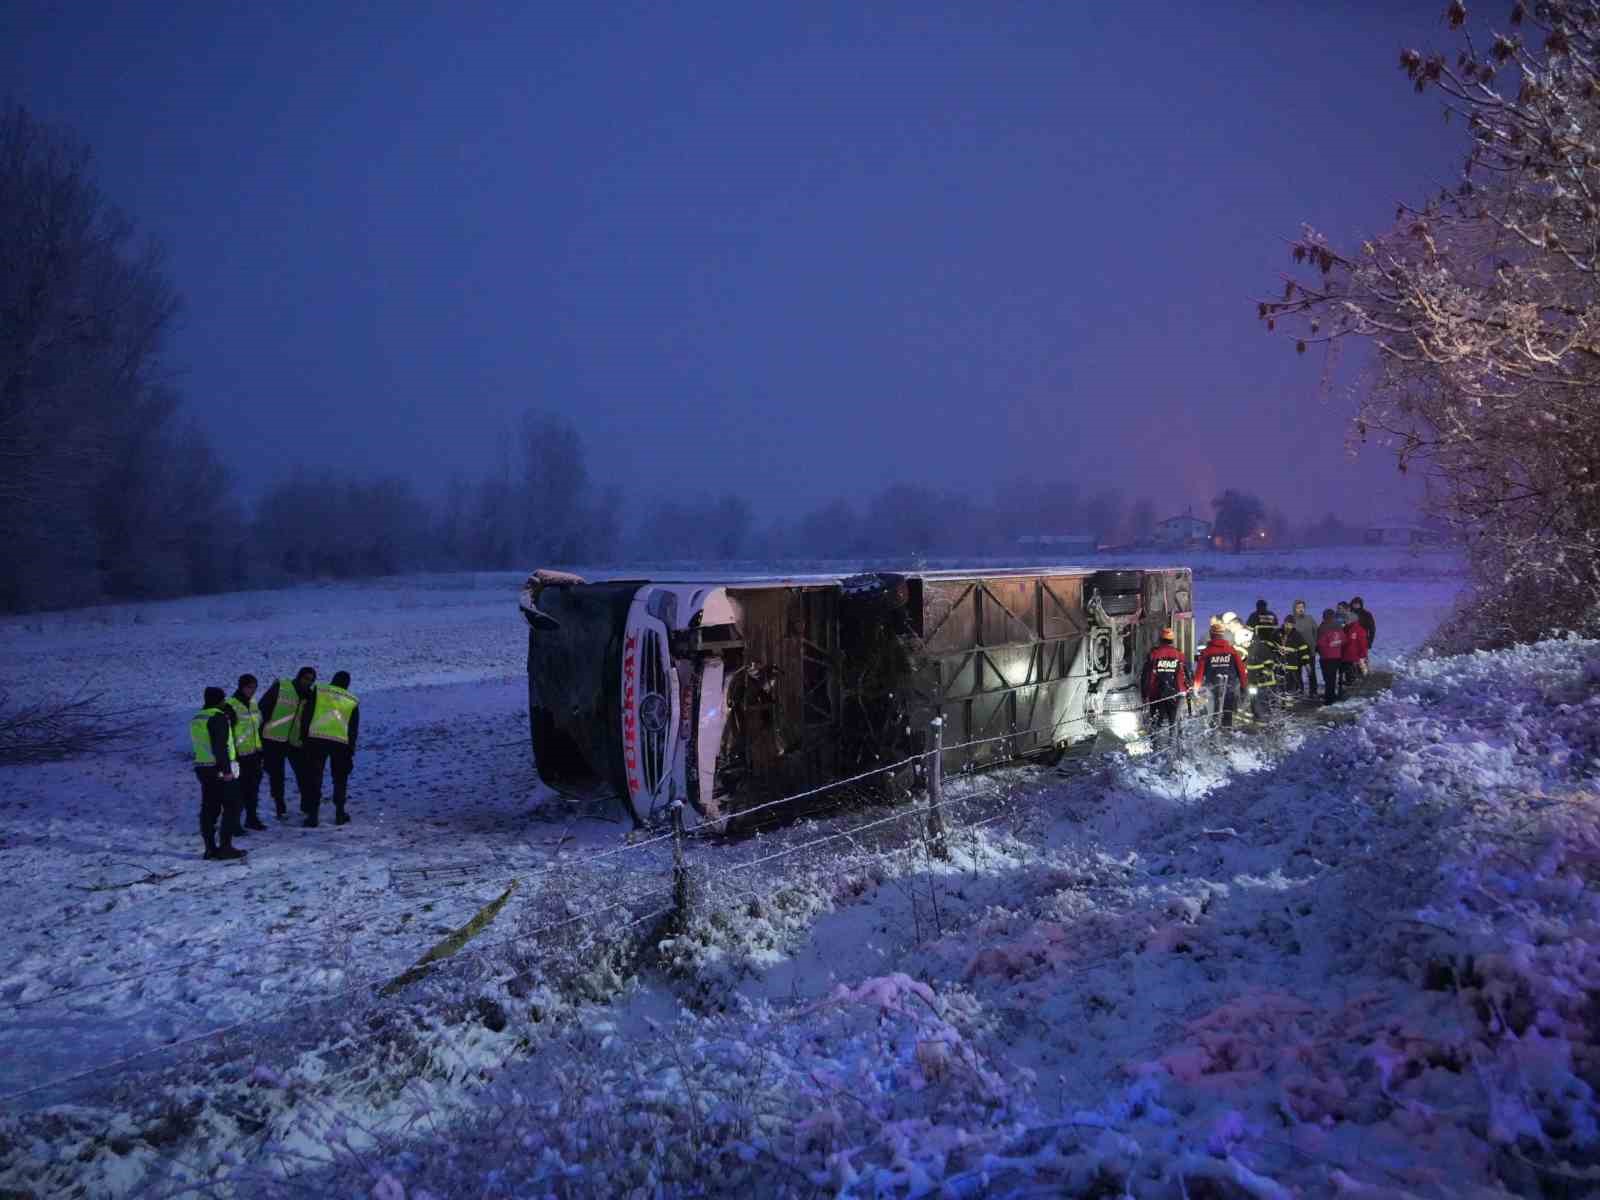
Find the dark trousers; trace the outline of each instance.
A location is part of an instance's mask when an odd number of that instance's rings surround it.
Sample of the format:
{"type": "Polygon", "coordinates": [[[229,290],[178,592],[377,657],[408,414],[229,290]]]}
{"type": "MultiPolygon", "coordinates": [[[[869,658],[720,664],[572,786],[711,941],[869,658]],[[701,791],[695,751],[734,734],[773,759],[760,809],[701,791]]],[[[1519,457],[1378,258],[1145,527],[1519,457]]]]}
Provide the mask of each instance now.
{"type": "Polygon", "coordinates": [[[300,797],[300,811],[307,817],[316,818],[319,812],[322,793],[322,784],[327,758],[327,751],[324,745],[314,742],[297,748],[291,752],[291,764],[293,768],[300,797]]]}
{"type": "Polygon", "coordinates": [[[353,754],[348,747],[335,744],[329,748],[328,757],[332,782],[332,798],[336,812],[343,813],[346,804],[348,780],[353,770],[353,754]]]}
{"type": "Polygon", "coordinates": [[[285,765],[291,751],[286,743],[264,739],[262,756],[264,769],[269,782],[269,790],[277,812],[280,816],[286,811],[285,792],[285,765]]]}
{"type": "Polygon", "coordinates": [[[1324,683],[1324,704],[1332,704],[1337,700],[1342,690],[1342,662],[1338,660],[1323,658],[1321,664],[1324,683]]]}
{"type": "Polygon", "coordinates": [[[1276,684],[1272,683],[1262,683],[1255,686],[1254,693],[1250,698],[1250,710],[1252,719],[1259,722],[1266,720],[1276,684]]]}
{"type": "Polygon", "coordinates": [[[1174,696],[1173,697],[1160,699],[1151,704],[1151,736],[1153,737],[1165,727],[1169,729],[1173,738],[1179,737],[1178,713],[1182,697],[1174,696]]]}
{"type": "Polygon", "coordinates": [[[200,831],[207,850],[217,848],[218,827],[220,818],[220,847],[231,848],[234,833],[238,828],[240,801],[237,781],[224,778],[215,767],[197,766],[194,771],[201,787],[200,831]]]}
{"type": "Polygon", "coordinates": [[[239,759],[240,778],[237,782],[242,813],[251,822],[259,823],[258,809],[260,785],[263,777],[263,756],[259,752],[239,759]]]}
{"type": "Polygon", "coordinates": [[[1220,727],[1226,729],[1232,727],[1235,712],[1237,707],[1239,690],[1236,678],[1232,674],[1207,680],[1213,712],[1220,714],[1220,727]]]}

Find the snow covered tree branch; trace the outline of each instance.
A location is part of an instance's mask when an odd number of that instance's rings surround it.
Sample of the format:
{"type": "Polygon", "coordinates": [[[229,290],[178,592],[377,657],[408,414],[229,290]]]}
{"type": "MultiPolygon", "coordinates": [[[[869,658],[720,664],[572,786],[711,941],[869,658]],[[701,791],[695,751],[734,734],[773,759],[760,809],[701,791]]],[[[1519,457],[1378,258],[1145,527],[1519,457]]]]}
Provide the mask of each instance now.
{"type": "Polygon", "coordinates": [[[1404,50],[1399,65],[1420,93],[1434,89],[1466,124],[1467,148],[1458,184],[1419,207],[1401,206],[1391,229],[1346,252],[1309,227],[1290,247],[1298,271],[1285,276],[1281,296],[1258,303],[1258,314],[1269,330],[1283,321],[1296,331],[1296,347],[1356,337],[1378,351],[1371,384],[1359,404],[1354,426],[1362,440],[1378,436],[1394,448],[1401,471],[1425,471],[1432,504],[1470,546],[1486,601],[1498,590],[1548,597],[1549,603],[1506,615],[1516,636],[1532,636],[1591,607],[1600,579],[1600,430],[1595,421],[1600,359],[1600,2],[1513,4],[1505,31],[1491,30],[1486,42],[1468,30],[1465,6],[1452,2],[1445,16],[1462,40],[1455,57],[1404,50]]]}

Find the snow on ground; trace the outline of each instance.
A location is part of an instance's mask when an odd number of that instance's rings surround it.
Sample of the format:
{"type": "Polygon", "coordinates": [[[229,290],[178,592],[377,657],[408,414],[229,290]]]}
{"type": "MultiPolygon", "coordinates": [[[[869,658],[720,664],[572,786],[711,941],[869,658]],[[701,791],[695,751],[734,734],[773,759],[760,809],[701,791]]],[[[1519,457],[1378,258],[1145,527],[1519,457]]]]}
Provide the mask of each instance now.
{"type": "Polygon", "coordinates": [[[1582,1006],[1595,964],[1561,948],[1600,929],[1582,873],[1593,865],[1593,810],[1576,798],[1595,783],[1600,649],[1580,642],[1460,660],[1405,659],[1449,606],[1457,582],[1444,570],[1352,550],[1340,558],[1242,556],[1197,571],[1198,612],[1363,595],[1379,621],[1379,655],[1402,656],[1396,692],[1278,734],[1203,740],[1185,754],[1107,759],[1063,777],[1018,770],[958,782],[966,797],[949,864],[931,864],[897,812],[834,815],[739,844],[693,848],[702,898],[692,927],[662,939],[670,847],[621,848],[622,826],[568,807],[538,786],[528,762],[517,576],[442,577],[242,595],[0,622],[0,687],[22,697],[92,683],[149,709],[152,736],[129,752],[0,773],[0,1095],[16,1118],[0,1123],[0,1184],[36,1194],[108,1195],[226,1174],[248,1195],[308,1171],[338,1194],[617,1194],[622,1179],[675,1191],[693,1176],[723,1191],[809,1192],[818,1177],[847,1194],[909,1194],[942,1178],[948,1194],[978,1194],[1011,1178],[1166,1196],[1175,1179],[1231,1175],[1238,1194],[1279,1195],[1252,1176],[1332,1192],[1338,1178],[1441,1196],[1506,1179],[1507,1162],[1590,1162],[1595,1074],[1582,1006]],[[266,680],[304,663],[351,671],[366,714],[348,828],[269,825],[242,866],[201,862],[182,727],[202,686],[251,670],[266,680]],[[370,992],[518,880],[481,956],[380,1004],[370,992]],[[235,1023],[238,1033],[21,1097],[34,1086],[235,1023]],[[878,829],[798,850],[873,817],[878,829]]]}

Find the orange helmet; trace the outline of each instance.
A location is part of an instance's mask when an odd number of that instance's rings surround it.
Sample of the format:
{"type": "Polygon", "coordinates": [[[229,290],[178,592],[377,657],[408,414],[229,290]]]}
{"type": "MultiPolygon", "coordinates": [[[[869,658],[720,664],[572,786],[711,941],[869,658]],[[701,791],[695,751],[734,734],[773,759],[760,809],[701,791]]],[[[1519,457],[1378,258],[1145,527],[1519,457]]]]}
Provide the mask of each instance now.
{"type": "Polygon", "coordinates": [[[1165,642],[1175,641],[1175,631],[1170,627],[1165,627],[1160,630],[1159,636],[1159,640],[1165,642]]]}

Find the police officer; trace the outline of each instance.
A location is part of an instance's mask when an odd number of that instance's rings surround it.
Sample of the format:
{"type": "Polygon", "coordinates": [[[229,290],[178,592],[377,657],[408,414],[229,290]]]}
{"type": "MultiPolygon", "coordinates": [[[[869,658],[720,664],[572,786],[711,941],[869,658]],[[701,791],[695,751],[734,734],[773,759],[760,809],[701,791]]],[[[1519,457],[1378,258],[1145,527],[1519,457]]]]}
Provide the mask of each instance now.
{"type": "Polygon", "coordinates": [[[1151,715],[1150,728],[1153,735],[1164,726],[1169,727],[1176,737],[1178,728],[1178,707],[1189,686],[1189,672],[1184,656],[1175,647],[1175,633],[1169,626],[1160,631],[1158,645],[1149,652],[1142,673],[1144,699],[1149,703],[1151,715]]]}
{"type": "Polygon", "coordinates": [[[352,771],[359,730],[359,699],[348,690],[350,673],[341,670],[333,675],[330,685],[317,687],[305,732],[306,772],[315,777],[316,798],[312,803],[305,825],[313,827],[317,826],[323,762],[328,761],[331,766],[336,826],[350,823],[346,808],[348,779],[352,771]]]}
{"type": "MultiPolygon", "coordinates": [[[[316,671],[312,666],[301,667],[293,679],[281,678],[272,684],[262,698],[260,706],[261,732],[264,766],[277,817],[280,821],[287,817],[285,794],[285,764],[302,742],[303,708],[314,694],[316,671]]],[[[302,789],[302,809],[305,803],[302,789]]]]}
{"type": "Polygon", "coordinates": [[[1206,686],[1210,693],[1212,710],[1220,714],[1222,729],[1231,728],[1239,696],[1249,683],[1249,676],[1244,659],[1227,638],[1226,628],[1220,620],[1213,620],[1210,626],[1210,638],[1197,657],[1196,687],[1206,686]]]}
{"type": "Polygon", "coordinates": [[[237,835],[246,830],[266,830],[258,815],[259,789],[263,773],[260,708],[253,699],[258,685],[256,677],[249,673],[240,675],[235,693],[226,702],[232,715],[234,737],[239,766],[239,790],[243,819],[241,827],[233,832],[237,835]]]}
{"type": "Polygon", "coordinates": [[[200,830],[205,848],[203,858],[210,860],[235,860],[243,858],[247,852],[232,845],[233,830],[237,828],[239,809],[237,782],[239,775],[232,720],[224,704],[226,693],[219,687],[206,687],[203,694],[203,707],[191,719],[189,728],[194,755],[194,770],[201,789],[200,830]],[[221,818],[220,843],[217,828],[221,818]]]}

